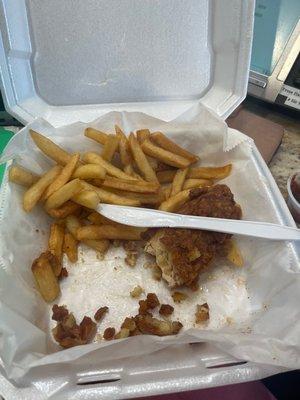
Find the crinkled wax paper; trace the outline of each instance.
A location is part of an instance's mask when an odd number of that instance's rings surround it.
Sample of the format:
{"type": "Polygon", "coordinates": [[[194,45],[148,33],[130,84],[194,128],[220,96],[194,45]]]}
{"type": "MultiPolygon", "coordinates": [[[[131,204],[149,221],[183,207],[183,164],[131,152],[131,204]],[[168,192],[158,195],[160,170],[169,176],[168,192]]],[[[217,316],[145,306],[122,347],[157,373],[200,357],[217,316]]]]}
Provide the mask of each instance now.
{"type": "MultiPolygon", "coordinates": [[[[94,343],[61,351],[51,336],[51,305],[45,304],[36,290],[30,268],[32,261],[46,247],[50,220],[39,206],[27,215],[22,209],[21,202],[24,189],[13,184],[8,185],[6,175],[1,192],[0,261],[0,331],[1,335],[0,354],[9,377],[18,380],[34,366],[72,361],[96,351],[102,361],[149,353],[175,343],[184,343],[208,341],[237,358],[267,364],[296,368],[300,366],[300,321],[299,308],[300,286],[299,263],[290,244],[243,237],[236,238],[244,256],[245,266],[239,269],[220,258],[200,279],[200,290],[189,294],[188,300],[176,306],[173,318],[181,321],[185,327],[177,337],[160,338],[151,336],[126,338],[121,346],[116,342],[100,341],[98,334],[94,343]],[[207,326],[194,326],[194,316],[196,305],[208,302],[210,309],[210,320],[207,326]]],[[[142,128],[148,128],[152,131],[163,131],[177,142],[200,156],[202,165],[222,165],[229,162],[233,162],[233,172],[223,182],[229,185],[243,211],[243,218],[248,220],[279,222],[275,206],[271,200],[268,185],[252,158],[252,142],[242,134],[229,128],[214,114],[201,107],[197,106],[169,123],[140,113],[112,112],[89,124],[78,123],[56,129],[43,120],[37,119],[13,137],[2,158],[3,162],[13,160],[37,173],[44,171],[52,164],[35,146],[28,133],[30,127],[49,137],[69,151],[98,151],[101,145],[84,137],[83,132],[88,125],[107,132],[114,132],[114,124],[119,124],[126,133],[142,128]]],[[[108,326],[119,328],[124,317],[137,314],[138,302],[129,296],[129,292],[138,284],[147,292],[154,291],[163,303],[174,304],[165,282],[157,282],[152,279],[150,270],[142,267],[148,257],[142,254],[135,269],[124,264],[124,250],[111,247],[104,260],[99,260],[94,251],[81,246],[78,263],[72,264],[66,263],[70,276],[61,282],[61,295],[56,302],[65,305],[80,319],[84,315],[92,316],[100,306],[109,305],[110,312],[99,326],[99,335],[108,326]]]]}

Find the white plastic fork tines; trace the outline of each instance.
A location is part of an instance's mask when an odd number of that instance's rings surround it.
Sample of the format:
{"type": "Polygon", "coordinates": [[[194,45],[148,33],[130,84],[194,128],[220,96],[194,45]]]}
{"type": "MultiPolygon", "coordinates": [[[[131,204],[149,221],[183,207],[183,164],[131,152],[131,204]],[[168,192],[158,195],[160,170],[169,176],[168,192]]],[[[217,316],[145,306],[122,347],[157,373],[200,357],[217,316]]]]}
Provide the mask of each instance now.
{"type": "Polygon", "coordinates": [[[300,230],[296,228],[287,226],[264,222],[225,219],[184,215],[171,213],[157,210],[142,208],[104,204],[100,204],[97,209],[100,214],[116,222],[131,226],[144,227],[162,227],[183,228],[198,229],[249,236],[273,240],[277,240],[300,241],[300,230]]]}

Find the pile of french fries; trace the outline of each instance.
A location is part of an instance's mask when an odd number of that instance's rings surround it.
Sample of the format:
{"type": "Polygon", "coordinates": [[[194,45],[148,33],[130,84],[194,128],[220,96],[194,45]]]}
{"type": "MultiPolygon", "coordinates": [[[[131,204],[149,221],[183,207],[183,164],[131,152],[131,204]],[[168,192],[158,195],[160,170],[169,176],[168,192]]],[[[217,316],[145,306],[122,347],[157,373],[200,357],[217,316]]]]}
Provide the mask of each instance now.
{"type": "MultiPolygon", "coordinates": [[[[102,216],[95,211],[100,202],[128,206],[150,206],[164,211],[175,212],[189,197],[190,189],[211,185],[215,182],[228,176],[232,168],[231,164],[219,167],[209,167],[195,166],[200,158],[184,149],[160,132],[151,133],[148,129],[141,129],[127,137],[119,126],[115,126],[115,134],[108,134],[92,128],[87,128],[84,133],[86,137],[100,144],[99,148],[93,146],[93,151],[82,154],[68,152],[38,132],[30,130],[31,137],[35,145],[55,164],[46,172],[40,176],[17,165],[13,165],[9,171],[9,180],[26,188],[23,198],[23,209],[28,213],[38,205],[55,220],[51,226],[47,250],[57,259],[53,263],[44,253],[33,263],[32,270],[40,293],[46,301],[53,301],[59,294],[58,280],[62,275],[62,260],[64,252],[72,263],[78,260],[78,245],[80,241],[103,255],[109,247],[111,240],[137,240],[141,238],[142,229],[118,224],[102,216]],[[45,291],[45,287],[52,285],[55,281],[55,290],[45,291]]],[[[236,254],[231,259],[237,259],[236,254]]]]}

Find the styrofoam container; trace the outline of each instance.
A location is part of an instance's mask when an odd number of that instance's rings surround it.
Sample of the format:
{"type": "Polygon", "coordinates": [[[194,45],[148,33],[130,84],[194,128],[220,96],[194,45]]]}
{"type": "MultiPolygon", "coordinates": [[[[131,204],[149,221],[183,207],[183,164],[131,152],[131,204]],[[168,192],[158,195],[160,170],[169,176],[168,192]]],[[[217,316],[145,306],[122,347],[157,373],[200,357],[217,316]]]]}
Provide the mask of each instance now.
{"type": "Polygon", "coordinates": [[[104,113],[114,110],[141,111],[165,119],[171,119],[199,101],[225,118],[236,108],[246,94],[252,35],[254,1],[230,0],[226,1],[212,0],[109,0],[27,0],[1,0],[1,36],[0,51],[2,87],[6,108],[12,115],[25,124],[37,117],[43,117],[53,125],[63,125],[80,120],[89,121],[104,113]]]}
{"type": "MultiPolygon", "coordinates": [[[[143,0],[27,0],[0,0],[1,12],[0,16],[1,30],[0,50],[1,88],[7,110],[25,125],[37,117],[42,117],[56,127],[80,120],[87,122],[111,110],[141,111],[165,120],[172,119],[199,101],[225,119],[240,103],[246,94],[252,35],[254,0],[143,0]]],[[[133,365],[132,360],[124,359],[108,363],[89,357],[65,369],[54,367],[46,376],[42,366],[29,377],[21,389],[6,379],[4,373],[0,378],[0,387],[6,400],[20,398],[24,399],[43,398],[41,392],[56,399],[109,398],[126,398],[202,388],[259,379],[282,371],[279,367],[260,365],[232,358],[208,344],[201,343],[194,345],[174,346],[145,357],[136,357],[133,365]]],[[[271,199],[282,223],[293,226],[293,221],[268,169],[258,151],[254,149],[253,160],[269,186],[271,199]]]]}

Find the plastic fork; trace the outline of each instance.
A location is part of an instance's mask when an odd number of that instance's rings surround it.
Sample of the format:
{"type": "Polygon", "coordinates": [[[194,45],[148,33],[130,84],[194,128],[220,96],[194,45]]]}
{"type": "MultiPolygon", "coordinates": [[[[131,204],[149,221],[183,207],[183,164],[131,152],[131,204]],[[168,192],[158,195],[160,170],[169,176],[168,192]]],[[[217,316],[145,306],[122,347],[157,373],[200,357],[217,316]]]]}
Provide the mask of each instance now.
{"type": "Polygon", "coordinates": [[[185,215],[177,214],[151,209],[105,204],[99,204],[97,211],[104,216],[116,222],[130,226],[141,227],[160,227],[183,228],[197,229],[249,236],[272,240],[277,240],[300,241],[300,230],[296,228],[271,223],[251,221],[226,219],[185,215]]]}

